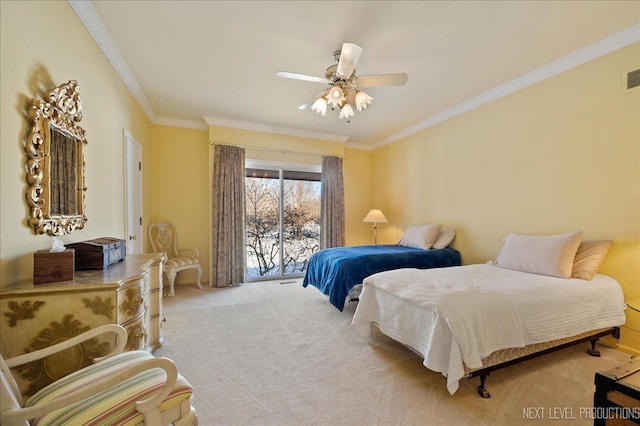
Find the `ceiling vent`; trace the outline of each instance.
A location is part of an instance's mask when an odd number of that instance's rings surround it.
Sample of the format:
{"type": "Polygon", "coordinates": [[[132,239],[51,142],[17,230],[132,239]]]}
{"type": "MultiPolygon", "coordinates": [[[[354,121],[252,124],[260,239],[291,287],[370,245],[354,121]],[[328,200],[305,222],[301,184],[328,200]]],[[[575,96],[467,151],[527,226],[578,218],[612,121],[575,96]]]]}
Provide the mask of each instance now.
{"type": "Polygon", "coordinates": [[[637,90],[640,86],[640,68],[628,71],[624,73],[623,78],[623,92],[628,92],[633,90],[637,90]]]}

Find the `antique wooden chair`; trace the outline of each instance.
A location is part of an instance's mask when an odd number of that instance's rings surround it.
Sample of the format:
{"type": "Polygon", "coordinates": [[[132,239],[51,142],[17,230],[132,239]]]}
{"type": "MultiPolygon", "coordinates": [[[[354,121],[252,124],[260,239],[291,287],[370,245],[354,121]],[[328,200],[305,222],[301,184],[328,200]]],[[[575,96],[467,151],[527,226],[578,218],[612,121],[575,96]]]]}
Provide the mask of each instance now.
{"type": "Polygon", "coordinates": [[[177,249],[177,233],[173,224],[159,222],[150,225],[148,231],[149,238],[154,252],[162,252],[167,256],[167,260],[164,266],[169,282],[170,290],[168,294],[169,298],[175,296],[174,285],[175,278],[178,272],[188,269],[195,269],[198,271],[197,280],[197,287],[202,288],[201,281],[202,270],[199,260],[199,252],[196,248],[184,249],[177,249]],[[182,256],[190,252],[191,256],[182,256]]]}
{"type": "Polygon", "coordinates": [[[4,426],[26,426],[100,424],[118,425],[127,424],[142,424],[148,426],[158,426],[172,424],[177,426],[198,425],[197,414],[191,405],[192,387],[177,371],[175,364],[167,358],[157,358],[145,351],[122,352],[127,340],[127,331],[119,325],[107,324],[90,330],[77,336],[52,346],[5,360],[0,354],[0,424],[4,426]],[[10,368],[40,360],[102,334],[116,332],[117,340],[116,348],[104,357],[94,359],[95,363],[59,379],[36,393],[24,402],[10,368]]]}

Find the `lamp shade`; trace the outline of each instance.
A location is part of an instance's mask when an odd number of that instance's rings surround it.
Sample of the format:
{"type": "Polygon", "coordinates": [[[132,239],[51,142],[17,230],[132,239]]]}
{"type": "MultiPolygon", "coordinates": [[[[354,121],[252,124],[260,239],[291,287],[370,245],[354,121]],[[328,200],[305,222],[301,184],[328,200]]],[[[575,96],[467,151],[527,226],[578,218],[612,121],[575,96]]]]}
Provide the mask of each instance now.
{"type": "Polygon", "coordinates": [[[387,223],[387,220],[383,213],[378,209],[371,209],[364,219],[363,218],[363,222],[383,223],[387,223]]]}

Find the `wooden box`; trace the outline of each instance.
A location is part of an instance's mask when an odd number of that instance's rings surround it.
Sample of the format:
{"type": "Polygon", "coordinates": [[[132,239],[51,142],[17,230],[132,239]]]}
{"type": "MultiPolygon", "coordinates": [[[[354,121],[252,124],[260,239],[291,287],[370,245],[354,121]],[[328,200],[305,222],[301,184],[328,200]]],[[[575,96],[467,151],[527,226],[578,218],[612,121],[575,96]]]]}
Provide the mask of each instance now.
{"type": "Polygon", "coordinates": [[[109,237],[104,237],[66,245],[67,247],[75,249],[75,270],[100,270],[105,268],[112,264],[125,259],[126,255],[126,244],[125,240],[109,237]]]}
{"type": "Polygon", "coordinates": [[[74,249],[68,248],[61,252],[52,252],[49,250],[39,250],[34,253],[34,269],[33,280],[34,284],[40,284],[61,281],[73,280],[74,276],[74,249]]]}

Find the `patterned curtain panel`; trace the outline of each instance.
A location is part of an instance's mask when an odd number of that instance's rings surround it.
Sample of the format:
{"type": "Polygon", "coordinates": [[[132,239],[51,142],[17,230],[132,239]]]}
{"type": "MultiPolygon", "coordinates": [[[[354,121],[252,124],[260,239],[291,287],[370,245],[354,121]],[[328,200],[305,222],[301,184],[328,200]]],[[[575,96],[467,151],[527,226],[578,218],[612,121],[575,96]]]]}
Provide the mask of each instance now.
{"type": "Polygon", "coordinates": [[[344,246],[345,242],[345,222],[344,199],[343,164],[343,158],[323,156],[322,171],[321,202],[321,215],[322,219],[320,248],[326,248],[344,246]]]}
{"type": "Polygon", "coordinates": [[[245,242],[244,218],[245,212],[245,185],[244,181],[245,153],[244,148],[224,145],[216,145],[214,154],[213,199],[212,214],[213,220],[212,269],[213,285],[217,287],[226,287],[244,282],[245,242]]]}

